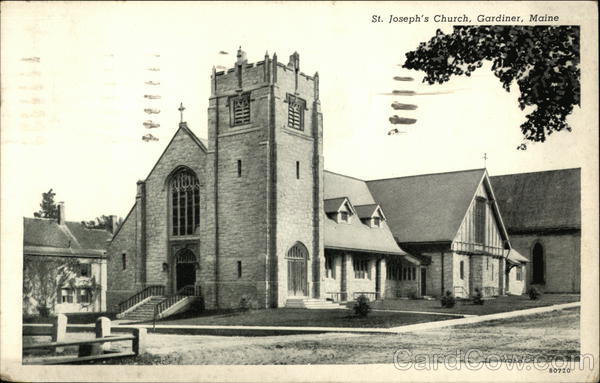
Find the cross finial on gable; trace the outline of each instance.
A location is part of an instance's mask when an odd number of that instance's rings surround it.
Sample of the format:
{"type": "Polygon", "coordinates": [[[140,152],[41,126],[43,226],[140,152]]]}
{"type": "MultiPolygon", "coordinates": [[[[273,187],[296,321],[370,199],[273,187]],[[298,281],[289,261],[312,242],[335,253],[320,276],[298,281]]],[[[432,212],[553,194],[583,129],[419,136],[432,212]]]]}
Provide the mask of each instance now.
{"type": "Polygon", "coordinates": [[[183,123],[183,112],[185,109],[185,108],[181,102],[179,109],[178,107],[178,109],[180,112],[180,123],[183,123]]]}
{"type": "Polygon", "coordinates": [[[488,158],[487,153],[484,153],[483,157],[484,161],[484,168],[487,168],[487,160],[488,158]]]}

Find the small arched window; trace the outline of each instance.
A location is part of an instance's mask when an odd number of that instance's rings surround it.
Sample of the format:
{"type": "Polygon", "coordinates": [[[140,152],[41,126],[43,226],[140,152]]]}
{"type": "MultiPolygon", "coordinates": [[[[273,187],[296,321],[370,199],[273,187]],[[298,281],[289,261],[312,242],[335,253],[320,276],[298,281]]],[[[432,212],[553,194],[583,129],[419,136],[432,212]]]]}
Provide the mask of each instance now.
{"type": "Polygon", "coordinates": [[[198,179],[193,172],[186,168],[182,168],[173,174],[170,182],[171,198],[171,217],[172,235],[176,236],[189,235],[193,235],[198,227],[200,220],[200,189],[198,179]]]}

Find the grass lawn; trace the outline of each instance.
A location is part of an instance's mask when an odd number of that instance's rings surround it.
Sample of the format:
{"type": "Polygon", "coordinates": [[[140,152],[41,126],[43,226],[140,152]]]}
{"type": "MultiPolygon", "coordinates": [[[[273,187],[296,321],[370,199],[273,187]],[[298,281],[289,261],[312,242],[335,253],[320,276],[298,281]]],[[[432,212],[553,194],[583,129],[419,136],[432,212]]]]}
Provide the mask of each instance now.
{"type": "Polygon", "coordinates": [[[452,308],[442,308],[439,300],[388,300],[373,302],[372,309],[402,310],[460,314],[475,315],[481,315],[512,311],[551,305],[574,302],[580,301],[580,295],[576,294],[543,294],[539,300],[530,300],[527,295],[517,296],[502,296],[492,299],[486,300],[483,306],[474,305],[469,301],[457,301],[457,304],[452,308]]]}
{"type": "Polygon", "coordinates": [[[281,308],[277,309],[253,310],[244,312],[236,311],[225,312],[221,311],[212,312],[208,311],[201,313],[196,316],[183,315],[178,317],[171,317],[156,323],[163,325],[204,325],[279,326],[320,327],[348,327],[371,328],[387,328],[410,324],[458,318],[454,316],[450,316],[388,312],[371,312],[365,319],[355,316],[353,310],[319,310],[281,308]]]}
{"type": "Polygon", "coordinates": [[[468,360],[472,362],[482,361],[492,354],[504,357],[528,359],[535,356],[572,358],[580,353],[579,332],[580,314],[578,308],[484,323],[392,335],[324,334],[254,337],[190,336],[159,334],[148,334],[147,354],[140,357],[109,361],[102,364],[199,364],[212,365],[225,364],[229,365],[294,364],[357,364],[392,363],[394,353],[400,349],[410,350],[411,354],[401,359],[415,361],[416,354],[423,355],[456,356],[458,352],[464,362],[467,350],[476,349],[479,353],[470,354],[468,360]]]}

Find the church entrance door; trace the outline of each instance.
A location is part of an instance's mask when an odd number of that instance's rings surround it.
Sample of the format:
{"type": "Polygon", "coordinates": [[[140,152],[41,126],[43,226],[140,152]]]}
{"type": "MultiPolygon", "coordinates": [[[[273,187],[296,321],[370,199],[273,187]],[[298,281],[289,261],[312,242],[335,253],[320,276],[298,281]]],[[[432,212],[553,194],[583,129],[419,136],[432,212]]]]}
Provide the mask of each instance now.
{"type": "Polygon", "coordinates": [[[187,249],[183,249],[176,253],[175,259],[176,263],[175,278],[175,291],[178,291],[184,287],[189,286],[194,286],[196,281],[196,258],[194,254],[191,250],[187,249]]]}
{"type": "Polygon", "coordinates": [[[288,296],[307,296],[307,264],[308,252],[305,246],[298,241],[288,252],[286,256],[288,263],[288,296]]]}

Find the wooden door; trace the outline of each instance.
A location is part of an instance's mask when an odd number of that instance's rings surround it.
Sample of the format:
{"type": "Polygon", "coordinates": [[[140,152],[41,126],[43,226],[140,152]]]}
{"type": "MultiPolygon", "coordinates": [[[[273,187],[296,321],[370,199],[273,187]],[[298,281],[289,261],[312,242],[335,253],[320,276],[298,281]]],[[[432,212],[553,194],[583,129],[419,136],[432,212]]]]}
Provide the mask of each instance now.
{"type": "Polygon", "coordinates": [[[288,252],[286,257],[288,262],[287,274],[288,276],[288,296],[307,296],[307,263],[308,253],[304,245],[300,243],[296,243],[288,252]]]}

